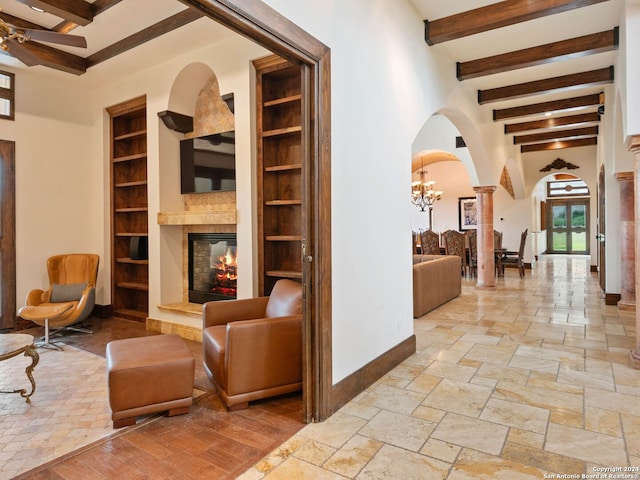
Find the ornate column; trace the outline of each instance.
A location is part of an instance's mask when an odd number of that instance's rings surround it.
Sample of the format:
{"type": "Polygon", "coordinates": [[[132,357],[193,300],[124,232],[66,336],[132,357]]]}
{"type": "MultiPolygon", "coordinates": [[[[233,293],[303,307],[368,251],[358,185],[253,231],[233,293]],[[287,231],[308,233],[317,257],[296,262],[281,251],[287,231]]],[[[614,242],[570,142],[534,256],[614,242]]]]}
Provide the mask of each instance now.
{"type": "Polygon", "coordinates": [[[475,288],[491,290],[496,289],[494,247],[493,224],[493,193],[496,189],[496,186],[481,186],[473,188],[476,193],[477,203],[477,240],[478,246],[477,259],[478,263],[477,274],[477,284],[475,288]]]}
{"type": "MultiPolygon", "coordinates": [[[[634,205],[635,209],[634,218],[635,256],[634,260],[635,268],[635,289],[637,292],[640,285],[640,279],[637,274],[640,270],[638,263],[638,259],[640,259],[640,226],[640,195],[634,195],[634,205]]],[[[634,159],[634,192],[638,191],[639,186],[638,181],[638,176],[640,173],[640,135],[628,137],[626,142],[629,150],[633,153],[634,159]]],[[[636,338],[635,347],[631,354],[631,359],[634,367],[640,369],[640,309],[636,309],[636,338]]]]}
{"type": "Polygon", "coordinates": [[[634,311],[636,306],[635,299],[636,286],[635,273],[635,244],[634,191],[634,172],[623,172],[616,174],[620,189],[620,229],[621,271],[621,298],[617,304],[619,309],[629,311],[634,311]]]}

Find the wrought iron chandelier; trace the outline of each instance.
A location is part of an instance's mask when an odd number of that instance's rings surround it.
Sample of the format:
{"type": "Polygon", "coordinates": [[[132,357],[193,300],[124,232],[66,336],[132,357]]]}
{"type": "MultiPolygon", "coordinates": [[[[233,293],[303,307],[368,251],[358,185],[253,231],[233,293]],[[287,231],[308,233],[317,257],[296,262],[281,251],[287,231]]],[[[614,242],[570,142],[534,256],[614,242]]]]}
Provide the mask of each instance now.
{"type": "Polygon", "coordinates": [[[426,179],[427,171],[421,169],[420,174],[420,180],[414,181],[411,185],[411,195],[413,204],[419,207],[420,211],[431,211],[435,202],[441,199],[443,192],[434,190],[435,181],[426,179]]]}

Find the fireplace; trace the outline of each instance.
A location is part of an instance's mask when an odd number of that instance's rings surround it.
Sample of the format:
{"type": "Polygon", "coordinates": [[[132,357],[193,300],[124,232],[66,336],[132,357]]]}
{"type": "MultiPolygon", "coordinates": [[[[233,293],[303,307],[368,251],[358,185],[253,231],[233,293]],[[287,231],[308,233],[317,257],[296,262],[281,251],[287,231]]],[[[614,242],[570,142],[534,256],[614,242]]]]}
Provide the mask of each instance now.
{"type": "Polygon", "coordinates": [[[190,303],[204,303],[210,301],[233,299],[237,298],[237,242],[235,233],[188,233],[188,270],[189,292],[188,297],[190,303]]]}

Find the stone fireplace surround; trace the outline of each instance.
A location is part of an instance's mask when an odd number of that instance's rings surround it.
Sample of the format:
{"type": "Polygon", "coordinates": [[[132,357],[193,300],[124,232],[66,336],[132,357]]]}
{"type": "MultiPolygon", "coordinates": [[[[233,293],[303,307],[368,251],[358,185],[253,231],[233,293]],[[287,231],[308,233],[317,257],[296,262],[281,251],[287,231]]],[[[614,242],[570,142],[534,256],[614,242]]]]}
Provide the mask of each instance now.
{"type": "MultiPolygon", "coordinates": [[[[161,228],[165,226],[182,226],[182,302],[158,305],[158,309],[191,320],[188,324],[176,323],[166,320],[161,320],[148,317],[146,324],[147,330],[162,333],[176,333],[184,338],[202,342],[202,305],[188,302],[188,233],[237,233],[237,214],[236,191],[189,194],[182,195],[183,211],[165,212],[161,211],[157,215],[157,221],[161,228]]],[[[235,129],[235,118],[227,103],[222,99],[216,75],[210,70],[210,74],[197,95],[193,117],[193,131],[185,134],[185,138],[201,136],[235,129]]]]}
{"type": "MultiPolygon", "coordinates": [[[[157,219],[159,226],[182,226],[182,301],[157,306],[161,310],[193,318],[200,319],[202,314],[202,304],[189,303],[188,298],[188,233],[236,233],[236,192],[214,192],[212,193],[183,195],[185,210],[177,212],[158,212],[157,219]]],[[[162,333],[176,333],[184,338],[201,341],[202,329],[163,320],[148,318],[147,323],[147,330],[162,333]]]]}

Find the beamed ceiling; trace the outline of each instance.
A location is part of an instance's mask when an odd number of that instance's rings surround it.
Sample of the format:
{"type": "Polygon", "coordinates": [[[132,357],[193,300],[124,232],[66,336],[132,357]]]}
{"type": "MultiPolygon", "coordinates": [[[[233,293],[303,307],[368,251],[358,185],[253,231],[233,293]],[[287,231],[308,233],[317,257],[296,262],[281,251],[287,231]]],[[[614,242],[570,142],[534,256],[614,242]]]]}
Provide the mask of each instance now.
{"type": "Polygon", "coordinates": [[[491,120],[503,124],[505,134],[523,153],[577,147],[597,144],[600,120],[604,114],[604,86],[613,83],[616,74],[614,67],[619,41],[619,25],[622,0],[509,0],[501,2],[474,0],[409,0],[425,21],[425,42],[433,49],[439,49],[453,60],[455,65],[450,73],[452,81],[464,82],[477,93],[477,102],[483,113],[491,120]]]}
{"type": "MultiPolygon", "coordinates": [[[[409,0],[425,21],[425,42],[452,59],[451,81],[463,82],[476,92],[479,107],[492,121],[503,123],[505,135],[524,152],[530,152],[596,144],[604,102],[604,86],[613,83],[615,75],[614,67],[619,33],[618,26],[623,0],[509,0],[497,3],[484,0],[409,0]]],[[[87,49],[32,40],[27,41],[15,55],[21,62],[7,54],[0,56],[0,64],[13,61],[22,68],[25,64],[37,68],[44,67],[80,75],[97,66],[129,59],[129,65],[141,66],[234,34],[176,0],[94,0],[0,0],[0,18],[18,28],[38,29],[82,36],[87,40],[87,49]],[[36,12],[29,7],[41,8],[45,13],[36,12]]]]}
{"type": "Polygon", "coordinates": [[[83,48],[32,39],[15,48],[15,42],[10,44],[8,53],[0,50],[0,63],[21,68],[27,66],[39,68],[44,67],[77,75],[82,75],[99,65],[103,66],[108,63],[112,70],[126,71],[132,68],[142,68],[233,35],[231,31],[221,26],[177,0],[0,0],[0,19],[18,29],[33,29],[85,37],[88,48],[83,48]],[[42,9],[44,13],[35,11],[31,7],[42,9]]]}

